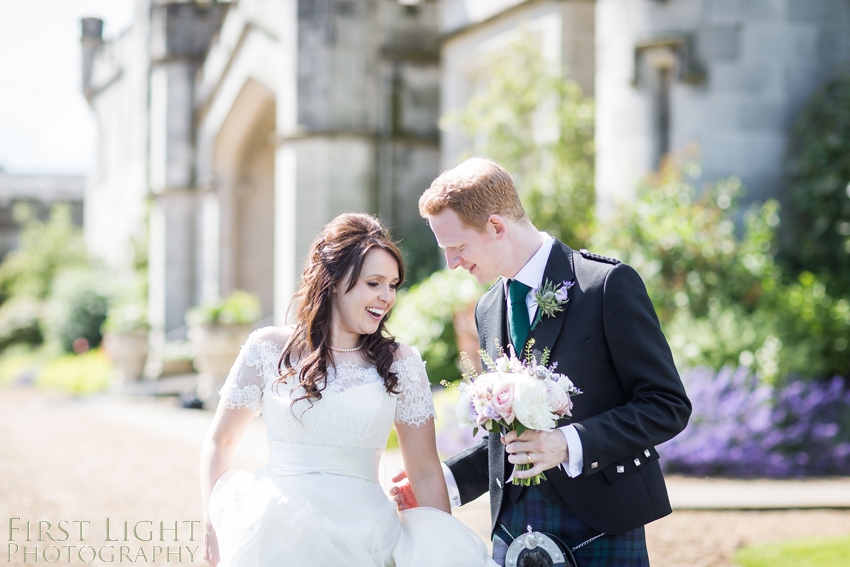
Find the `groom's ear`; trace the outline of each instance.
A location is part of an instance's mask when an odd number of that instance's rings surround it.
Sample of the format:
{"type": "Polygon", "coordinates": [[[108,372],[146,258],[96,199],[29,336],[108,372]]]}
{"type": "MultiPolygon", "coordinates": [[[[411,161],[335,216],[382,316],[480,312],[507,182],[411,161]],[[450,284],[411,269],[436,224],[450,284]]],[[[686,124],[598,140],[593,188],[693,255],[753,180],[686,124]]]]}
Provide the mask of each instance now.
{"type": "Polygon", "coordinates": [[[496,214],[491,214],[488,218],[487,222],[488,228],[492,229],[497,239],[502,239],[507,232],[507,224],[504,218],[500,215],[496,214]]]}

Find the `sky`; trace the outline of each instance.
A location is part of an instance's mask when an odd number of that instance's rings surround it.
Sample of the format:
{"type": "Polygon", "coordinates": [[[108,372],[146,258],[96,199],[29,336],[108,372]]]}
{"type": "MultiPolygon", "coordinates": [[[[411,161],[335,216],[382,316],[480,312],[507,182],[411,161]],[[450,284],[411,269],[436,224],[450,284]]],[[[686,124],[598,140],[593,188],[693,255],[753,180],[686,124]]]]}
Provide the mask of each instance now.
{"type": "Polygon", "coordinates": [[[132,23],[133,0],[0,0],[0,167],[7,173],[32,174],[86,174],[93,162],[96,127],[93,114],[80,89],[81,78],[80,19],[84,17],[96,17],[104,19],[104,38],[114,37],[132,23]]]}

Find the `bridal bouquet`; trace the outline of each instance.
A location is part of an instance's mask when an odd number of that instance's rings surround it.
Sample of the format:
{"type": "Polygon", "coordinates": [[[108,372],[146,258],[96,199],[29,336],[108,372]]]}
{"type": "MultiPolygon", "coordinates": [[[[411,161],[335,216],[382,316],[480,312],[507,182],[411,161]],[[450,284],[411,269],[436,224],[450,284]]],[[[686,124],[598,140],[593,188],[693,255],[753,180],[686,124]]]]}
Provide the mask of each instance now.
{"type": "MultiPolygon", "coordinates": [[[[565,416],[570,417],[573,404],[570,397],[581,393],[566,376],[555,372],[557,362],[548,367],[549,350],[545,349],[539,361],[532,353],[533,339],[527,344],[525,360],[520,360],[511,349],[508,355],[499,347],[499,356],[494,360],[482,349],[480,353],[485,370],[479,374],[474,369],[465,353],[461,355],[464,370],[456,414],[462,427],[472,427],[474,435],[480,427],[495,432],[516,430],[518,436],[528,429],[550,431],[554,429],[558,419],[565,416]]],[[[547,477],[541,473],[527,479],[513,479],[513,483],[527,486],[539,483],[547,477]]],[[[516,470],[529,470],[531,464],[517,464],[516,470]]]]}

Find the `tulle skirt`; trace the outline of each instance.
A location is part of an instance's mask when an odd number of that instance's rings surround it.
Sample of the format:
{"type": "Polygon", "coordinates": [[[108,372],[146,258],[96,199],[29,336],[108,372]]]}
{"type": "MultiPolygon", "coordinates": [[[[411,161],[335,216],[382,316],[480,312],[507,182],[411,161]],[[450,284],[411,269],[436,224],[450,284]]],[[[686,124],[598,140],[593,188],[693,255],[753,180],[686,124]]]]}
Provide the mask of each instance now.
{"type": "Polygon", "coordinates": [[[210,515],[217,535],[222,567],[331,566],[376,567],[495,566],[488,555],[487,546],[474,532],[450,515],[432,508],[419,508],[399,513],[375,480],[325,472],[283,474],[270,467],[251,471],[229,471],[217,482],[211,497],[210,515]]]}

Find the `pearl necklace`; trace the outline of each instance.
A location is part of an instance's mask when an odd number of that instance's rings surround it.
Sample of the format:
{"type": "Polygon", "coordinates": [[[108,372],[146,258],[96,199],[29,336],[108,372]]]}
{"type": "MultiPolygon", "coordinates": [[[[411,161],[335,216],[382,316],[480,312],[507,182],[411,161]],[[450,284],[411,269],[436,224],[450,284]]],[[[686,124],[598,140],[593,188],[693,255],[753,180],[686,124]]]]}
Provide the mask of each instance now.
{"type": "Polygon", "coordinates": [[[337,348],[330,345],[328,345],[331,350],[337,352],[347,353],[359,351],[362,347],[363,345],[362,344],[358,346],[353,348],[337,348]]]}

